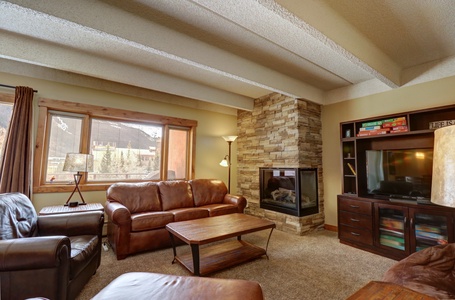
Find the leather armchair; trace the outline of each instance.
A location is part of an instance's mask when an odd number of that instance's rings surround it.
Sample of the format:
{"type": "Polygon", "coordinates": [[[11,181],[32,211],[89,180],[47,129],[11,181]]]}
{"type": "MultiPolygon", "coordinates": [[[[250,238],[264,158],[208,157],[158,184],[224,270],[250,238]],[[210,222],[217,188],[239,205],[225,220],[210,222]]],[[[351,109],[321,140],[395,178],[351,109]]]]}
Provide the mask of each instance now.
{"type": "Polygon", "coordinates": [[[75,299],[84,286],[99,267],[101,258],[102,228],[104,221],[104,213],[100,211],[38,216],[31,202],[25,195],[18,193],[0,194],[0,299],[23,299],[37,297],[52,299],[75,299]]]}

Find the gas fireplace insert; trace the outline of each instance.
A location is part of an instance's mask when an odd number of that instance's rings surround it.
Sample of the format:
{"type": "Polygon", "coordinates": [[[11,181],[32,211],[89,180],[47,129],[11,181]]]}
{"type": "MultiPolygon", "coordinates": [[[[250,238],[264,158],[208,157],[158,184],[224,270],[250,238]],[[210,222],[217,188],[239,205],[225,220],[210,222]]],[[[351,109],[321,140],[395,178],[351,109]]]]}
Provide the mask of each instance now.
{"type": "Polygon", "coordinates": [[[296,216],[304,216],[318,213],[318,181],[317,168],[260,168],[260,207],[266,209],[296,216]]]}

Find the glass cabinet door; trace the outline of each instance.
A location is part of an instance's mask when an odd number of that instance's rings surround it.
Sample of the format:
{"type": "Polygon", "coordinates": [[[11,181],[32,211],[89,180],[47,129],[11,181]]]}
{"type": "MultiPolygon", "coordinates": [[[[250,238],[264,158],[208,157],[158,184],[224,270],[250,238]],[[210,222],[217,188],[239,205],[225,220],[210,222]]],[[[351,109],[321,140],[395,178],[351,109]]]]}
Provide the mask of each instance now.
{"type": "Polygon", "coordinates": [[[414,242],[414,251],[419,251],[428,247],[443,244],[449,243],[449,230],[448,226],[451,216],[449,215],[445,215],[440,213],[436,214],[435,213],[413,210],[412,213],[412,229],[415,237],[414,242]]]}
{"type": "Polygon", "coordinates": [[[406,234],[405,229],[406,231],[407,209],[402,208],[384,205],[377,205],[378,222],[378,239],[379,247],[383,248],[400,250],[401,251],[406,251],[407,249],[406,234]]]}

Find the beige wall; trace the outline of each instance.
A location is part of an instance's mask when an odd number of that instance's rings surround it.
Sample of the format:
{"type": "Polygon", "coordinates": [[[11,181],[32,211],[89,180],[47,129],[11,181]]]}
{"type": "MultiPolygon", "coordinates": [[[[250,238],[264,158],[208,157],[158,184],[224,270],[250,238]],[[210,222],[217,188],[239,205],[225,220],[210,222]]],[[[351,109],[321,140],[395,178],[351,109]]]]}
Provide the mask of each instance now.
{"type": "MultiPolygon", "coordinates": [[[[219,166],[219,163],[228,152],[228,145],[220,136],[225,135],[237,135],[237,119],[236,115],[230,115],[194,108],[153,101],[153,99],[145,99],[133,97],[92,89],[79,87],[53,82],[6,74],[0,72],[0,84],[29,86],[38,91],[34,98],[36,104],[38,97],[92,104],[101,106],[138,111],[174,117],[196,120],[198,124],[196,132],[196,151],[195,178],[215,178],[223,180],[227,184],[228,169],[219,166]]],[[[33,195],[32,200],[38,212],[43,206],[64,204],[69,196],[69,193],[42,193],[33,195]]],[[[236,193],[237,171],[237,146],[235,141],[232,146],[231,192],[236,193]]],[[[95,192],[84,192],[84,197],[87,202],[97,202],[105,204],[105,191],[99,191],[95,192]]],[[[14,89],[5,89],[1,88],[0,92],[14,93],[14,89]]]]}
{"type": "MultiPolygon", "coordinates": [[[[227,169],[220,167],[219,162],[228,151],[227,143],[219,136],[237,134],[237,120],[236,116],[153,101],[153,99],[145,99],[121,95],[93,89],[84,88],[53,82],[6,74],[0,72],[0,83],[4,84],[29,86],[38,90],[36,97],[47,98],[93,104],[108,107],[141,111],[150,113],[197,120],[196,178],[219,178],[227,183],[227,169]]],[[[324,106],[322,110],[323,161],[324,175],[325,223],[331,225],[337,226],[336,195],[341,193],[341,161],[339,133],[339,126],[340,122],[405,111],[416,110],[431,107],[455,104],[455,76],[433,82],[397,89],[388,92],[330,105],[324,106]]],[[[57,193],[55,194],[33,194],[33,200],[38,212],[43,206],[64,204],[70,193],[57,193]]],[[[237,171],[237,145],[235,141],[232,145],[232,192],[236,193],[237,171]]],[[[105,203],[105,192],[83,192],[87,202],[96,202],[105,203]]],[[[0,92],[13,92],[13,90],[0,89],[0,92]]]]}
{"type": "Polygon", "coordinates": [[[337,207],[336,196],[341,193],[342,189],[341,158],[340,135],[339,123],[341,122],[401,112],[416,110],[433,107],[455,104],[455,77],[452,77],[436,81],[408,87],[401,88],[378,94],[349,101],[342,102],[330,105],[324,106],[322,110],[323,161],[324,175],[325,223],[330,225],[337,226],[337,207]]]}

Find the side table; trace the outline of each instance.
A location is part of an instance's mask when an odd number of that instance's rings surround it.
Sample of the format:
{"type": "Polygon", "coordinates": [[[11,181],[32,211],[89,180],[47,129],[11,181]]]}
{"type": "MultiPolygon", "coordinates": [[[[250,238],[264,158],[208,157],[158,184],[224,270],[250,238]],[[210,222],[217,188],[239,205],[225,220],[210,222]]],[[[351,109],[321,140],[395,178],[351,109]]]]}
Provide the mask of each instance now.
{"type": "Polygon", "coordinates": [[[48,215],[54,214],[73,213],[81,212],[94,211],[103,211],[104,213],[104,208],[102,204],[98,203],[88,203],[85,205],[80,205],[75,207],[63,206],[65,205],[51,206],[45,207],[40,210],[39,215],[48,215]]]}

